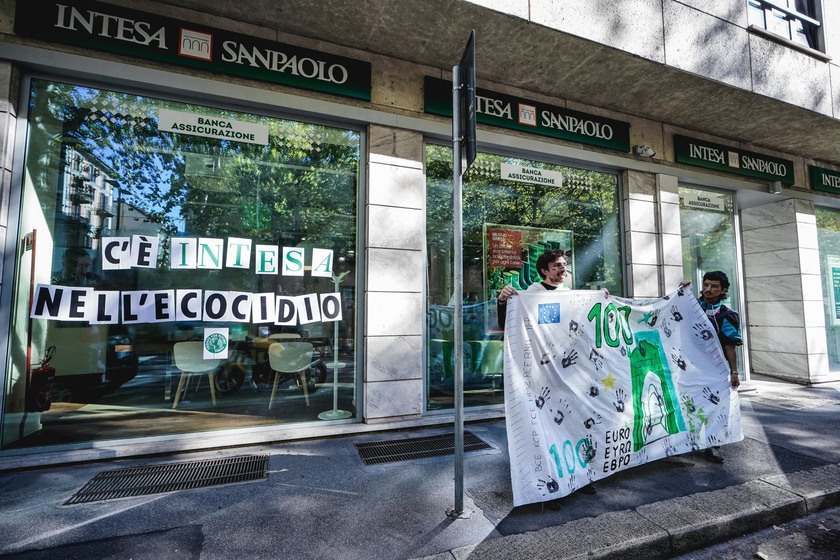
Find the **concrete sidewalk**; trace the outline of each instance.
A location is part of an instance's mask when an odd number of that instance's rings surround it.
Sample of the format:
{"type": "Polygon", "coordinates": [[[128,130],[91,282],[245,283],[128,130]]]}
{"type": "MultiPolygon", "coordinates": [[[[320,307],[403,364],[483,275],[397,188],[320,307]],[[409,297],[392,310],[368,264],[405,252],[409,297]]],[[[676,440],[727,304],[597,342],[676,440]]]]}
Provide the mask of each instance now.
{"type": "Polygon", "coordinates": [[[807,388],[767,380],[755,382],[756,391],[741,394],[744,441],[722,448],[726,464],[711,464],[698,455],[677,456],[636,467],[599,482],[597,495],[574,494],[563,499],[560,511],[545,510],[538,504],[513,508],[504,421],[498,420],[467,424],[467,429],[491,445],[492,449],[465,454],[465,507],[471,514],[468,518],[450,519],[445,512],[454,505],[453,458],[448,456],[365,467],[354,444],[448,432],[440,428],[363,435],[275,445],[3,473],[0,479],[0,558],[33,559],[59,558],[206,559],[253,558],[334,559],[573,558],[668,557],[840,504],[840,385],[807,388]],[[269,477],[253,482],[67,506],[61,505],[98,472],[111,469],[252,454],[269,454],[269,477]]]}

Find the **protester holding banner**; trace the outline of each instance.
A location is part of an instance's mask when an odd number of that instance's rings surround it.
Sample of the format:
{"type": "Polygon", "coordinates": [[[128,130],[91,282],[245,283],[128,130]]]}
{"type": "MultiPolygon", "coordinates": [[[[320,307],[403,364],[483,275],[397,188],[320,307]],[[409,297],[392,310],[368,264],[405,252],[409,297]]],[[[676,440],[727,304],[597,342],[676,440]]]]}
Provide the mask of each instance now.
{"type": "MultiPolygon", "coordinates": [[[[730,284],[727,275],[721,271],[711,271],[704,274],[701,296],[698,300],[700,305],[715,328],[730,371],[730,383],[732,388],[737,388],[740,384],[737,366],[736,347],[742,345],[739,316],[736,312],[723,305],[722,301],[726,298],[730,284]]],[[[704,455],[710,462],[723,463],[724,459],[720,454],[718,445],[705,450],[704,455]]]]}
{"type": "MultiPolygon", "coordinates": [[[[539,256],[536,263],[536,267],[543,281],[531,284],[525,291],[532,292],[541,292],[555,290],[568,290],[569,288],[563,284],[567,273],[567,259],[565,250],[549,250],[539,256]]],[[[512,285],[505,285],[497,297],[498,322],[501,329],[505,330],[506,310],[507,301],[518,292],[512,285]]],[[[596,490],[595,484],[592,483],[581,488],[581,492],[588,494],[594,494],[596,490]]],[[[545,502],[550,509],[555,510],[560,509],[560,501],[556,499],[545,502]]],[[[607,289],[603,292],[608,295],[607,289]]]]}
{"type": "MultiPolygon", "coordinates": [[[[536,267],[543,281],[531,284],[525,291],[545,291],[559,289],[569,289],[563,284],[567,272],[566,268],[567,262],[565,250],[550,250],[542,253],[537,259],[536,267]]],[[[508,300],[518,292],[512,285],[506,285],[500,292],[497,297],[498,322],[501,329],[505,329],[506,305],[508,300]]]]}
{"type": "MultiPolygon", "coordinates": [[[[570,289],[564,283],[567,273],[567,256],[565,250],[550,250],[543,253],[537,258],[536,267],[543,280],[538,283],[534,283],[528,286],[526,291],[548,291],[557,289],[566,290],[570,289]]],[[[504,331],[506,316],[506,307],[507,301],[518,292],[513,286],[506,284],[497,296],[497,311],[499,327],[504,331]]],[[[609,291],[605,287],[601,290],[609,297],[609,291]]]]}

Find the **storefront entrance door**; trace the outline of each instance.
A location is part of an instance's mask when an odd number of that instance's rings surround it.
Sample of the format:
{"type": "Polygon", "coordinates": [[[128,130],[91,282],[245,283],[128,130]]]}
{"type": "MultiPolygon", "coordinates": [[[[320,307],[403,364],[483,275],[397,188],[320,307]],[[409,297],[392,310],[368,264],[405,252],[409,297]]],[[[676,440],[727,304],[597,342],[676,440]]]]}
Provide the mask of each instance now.
{"type": "MultiPolygon", "coordinates": [[[[746,343],[746,335],[740,298],[741,286],[737,246],[738,240],[736,233],[735,197],[732,193],[683,186],[679,187],[680,206],[680,223],[682,235],[682,253],[683,271],[686,279],[691,280],[694,292],[699,295],[704,274],[711,271],[719,270],[724,272],[731,281],[725,305],[742,315],[741,328],[746,343]]],[[[747,371],[744,361],[744,347],[738,347],[738,367],[743,378],[747,371]]]]}

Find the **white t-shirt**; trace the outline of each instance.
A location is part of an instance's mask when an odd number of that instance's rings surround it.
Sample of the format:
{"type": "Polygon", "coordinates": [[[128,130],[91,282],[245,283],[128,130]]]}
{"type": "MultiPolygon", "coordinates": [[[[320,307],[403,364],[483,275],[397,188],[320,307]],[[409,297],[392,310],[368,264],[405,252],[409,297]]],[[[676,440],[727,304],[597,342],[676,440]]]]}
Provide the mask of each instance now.
{"type": "MultiPolygon", "coordinates": [[[[527,287],[526,291],[550,291],[542,282],[537,282],[532,284],[527,287]]],[[[554,289],[566,290],[570,289],[564,284],[562,284],[554,289]]]]}

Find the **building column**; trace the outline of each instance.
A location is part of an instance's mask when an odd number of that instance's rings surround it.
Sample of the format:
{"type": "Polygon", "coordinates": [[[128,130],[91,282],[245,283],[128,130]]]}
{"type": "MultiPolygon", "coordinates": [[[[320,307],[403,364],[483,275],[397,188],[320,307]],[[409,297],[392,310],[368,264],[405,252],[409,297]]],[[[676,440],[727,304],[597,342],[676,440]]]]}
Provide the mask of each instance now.
{"type": "MultiPolygon", "coordinates": [[[[0,62],[0,246],[5,249],[7,236],[16,234],[8,231],[9,223],[9,206],[12,190],[12,166],[16,136],[19,83],[19,73],[11,63],[0,62]]],[[[0,391],[0,406],[5,412],[4,419],[8,425],[17,426],[23,417],[25,396],[25,385],[22,372],[9,368],[6,373],[7,377],[4,389],[0,391]]],[[[40,414],[28,415],[24,431],[26,435],[40,428],[40,414]]],[[[3,442],[4,446],[18,439],[18,430],[3,430],[3,442]]],[[[0,259],[0,293],[4,290],[12,290],[11,286],[2,285],[4,259],[0,259]]],[[[0,348],[6,348],[7,341],[0,348]]]]}
{"type": "Polygon", "coordinates": [[[657,198],[657,216],[660,229],[661,251],[661,274],[662,290],[661,295],[665,295],[678,288],[680,282],[687,277],[683,271],[682,238],[680,215],[680,202],[678,188],[678,180],[676,176],[656,174],[657,198]]]}
{"type": "Polygon", "coordinates": [[[754,373],[767,375],[803,384],[837,380],[838,376],[829,375],[816,219],[812,202],[792,199],[785,199],[773,203],[742,210],[741,218],[746,304],[751,368],[754,373]]]}
{"type": "Polygon", "coordinates": [[[422,414],[423,392],[423,358],[422,335],[425,324],[423,289],[426,276],[424,258],[425,226],[425,184],[423,168],[423,134],[371,125],[369,132],[366,209],[365,356],[363,404],[365,422],[372,423],[417,417],[422,414]]]}
{"type": "MultiPolygon", "coordinates": [[[[17,124],[17,116],[16,111],[19,87],[19,75],[15,68],[9,63],[0,63],[0,246],[5,247],[7,233],[9,213],[9,202],[11,195],[11,184],[13,155],[15,144],[15,132],[17,124]]],[[[2,272],[3,260],[0,258],[0,282],[2,282],[2,272]]],[[[0,291],[5,287],[0,286],[0,291]]]]}
{"type": "Polygon", "coordinates": [[[678,182],[675,176],[653,174],[629,170],[625,175],[626,188],[624,195],[625,273],[629,297],[644,298],[660,297],[676,288],[683,277],[679,212],[678,182]]]}

